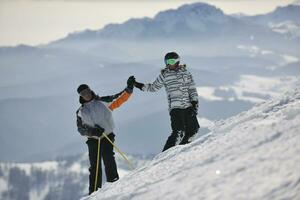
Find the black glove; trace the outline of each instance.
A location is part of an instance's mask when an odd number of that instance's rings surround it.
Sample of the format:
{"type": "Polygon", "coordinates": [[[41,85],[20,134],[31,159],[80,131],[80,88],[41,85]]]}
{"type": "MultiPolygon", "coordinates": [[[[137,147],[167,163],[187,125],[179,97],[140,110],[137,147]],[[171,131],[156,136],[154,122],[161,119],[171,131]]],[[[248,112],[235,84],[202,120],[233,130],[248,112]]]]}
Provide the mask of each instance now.
{"type": "Polygon", "coordinates": [[[93,136],[101,137],[105,130],[105,129],[99,126],[100,125],[95,125],[95,128],[92,128],[91,133],[92,137],[93,136]]]}
{"type": "Polygon", "coordinates": [[[141,90],[143,90],[141,89],[145,86],[143,85],[145,84],[141,83],[135,81],[134,86],[141,90]]]}
{"type": "Polygon", "coordinates": [[[127,81],[127,88],[132,91],[134,86],[135,81],[135,77],[134,76],[130,76],[127,81]]]}
{"type": "Polygon", "coordinates": [[[198,101],[193,101],[191,102],[192,106],[192,112],[193,110],[192,115],[195,116],[198,114],[198,108],[199,104],[198,106],[198,101]]]}

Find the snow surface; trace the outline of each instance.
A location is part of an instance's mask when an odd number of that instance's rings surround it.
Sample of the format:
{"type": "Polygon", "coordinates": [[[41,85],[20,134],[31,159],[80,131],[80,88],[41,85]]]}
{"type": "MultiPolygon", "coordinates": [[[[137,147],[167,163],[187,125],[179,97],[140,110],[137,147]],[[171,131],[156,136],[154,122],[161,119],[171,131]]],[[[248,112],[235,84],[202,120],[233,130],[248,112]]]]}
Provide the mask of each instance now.
{"type": "Polygon", "coordinates": [[[208,128],[209,128],[213,126],[214,122],[206,118],[198,118],[198,121],[202,128],[205,128],[203,127],[208,128]]]}
{"type": "Polygon", "coordinates": [[[46,187],[41,190],[34,190],[30,191],[29,195],[29,199],[32,200],[42,200],[46,199],[47,195],[49,191],[49,186],[46,187]]]}
{"type": "Polygon", "coordinates": [[[285,21],[278,23],[269,23],[268,25],[273,31],[281,34],[285,34],[287,37],[288,38],[292,39],[295,38],[299,38],[300,36],[300,23],[297,21],[291,21],[287,20],[289,21],[285,21]]]}
{"type": "Polygon", "coordinates": [[[214,95],[215,89],[214,87],[197,87],[197,92],[199,96],[205,99],[210,101],[214,101],[223,100],[223,98],[219,97],[214,95]]]}
{"type": "Polygon", "coordinates": [[[79,163],[75,163],[70,167],[70,171],[72,172],[79,173],[85,174],[84,173],[88,174],[88,170],[86,168],[82,168],[84,167],[79,163]]]}
{"type": "Polygon", "coordinates": [[[0,178],[0,198],[2,193],[2,192],[6,190],[7,190],[7,186],[8,188],[7,183],[3,178],[0,178]]]}
{"type": "Polygon", "coordinates": [[[285,60],[286,62],[282,65],[293,63],[299,62],[299,59],[296,57],[289,55],[282,55],[282,56],[285,60]]]}
{"type": "Polygon", "coordinates": [[[111,199],[115,200],[162,199],[166,200],[183,199],[249,199],[253,200],[258,199],[300,199],[300,134],[300,87],[274,99],[257,105],[250,110],[225,120],[216,122],[210,133],[205,135],[188,145],[182,146],[177,146],[157,155],[152,161],[142,167],[138,168],[113,184],[106,185],[101,189],[90,196],[82,199],[97,200],[106,200],[111,199]]]}

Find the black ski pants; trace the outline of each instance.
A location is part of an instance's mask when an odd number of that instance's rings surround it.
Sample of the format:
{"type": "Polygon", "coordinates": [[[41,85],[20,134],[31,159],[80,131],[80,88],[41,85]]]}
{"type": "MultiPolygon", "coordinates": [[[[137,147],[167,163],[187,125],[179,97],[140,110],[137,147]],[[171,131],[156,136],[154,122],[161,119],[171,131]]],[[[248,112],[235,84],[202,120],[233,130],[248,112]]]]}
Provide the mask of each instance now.
{"type": "Polygon", "coordinates": [[[194,136],[198,131],[200,127],[197,118],[195,114],[194,115],[193,107],[188,107],[190,108],[182,109],[173,109],[170,111],[170,115],[172,132],[170,136],[169,136],[163,149],[163,151],[164,151],[178,144],[185,144],[189,143],[189,139],[194,136]]]}
{"type": "MultiPolygon", "coordinates": [[[[106,176],[107,178],[107,182],[113,182],[119,179],[119,176],[117,171],[117,167],[115,159],[113,150],[113,146],[106,138],[102,138],[101,140],[100,151],[99,161],[98,174],[96,190],[102,186],[102,177],[101,160],[102,158],[104,163],[106,176]]],[[[89,173],[90,171],[89,178],[89,194],[93,193],[94,192],[95,184],[96,170],[97,166],[98,144],[98,139],[90,138],[89,138],[86,143],[88,145],[89,157],[90,164],[89,173]]],[[[111,132],[108,136],[111,141],[114,142],[115,135],[111,132]]]]}

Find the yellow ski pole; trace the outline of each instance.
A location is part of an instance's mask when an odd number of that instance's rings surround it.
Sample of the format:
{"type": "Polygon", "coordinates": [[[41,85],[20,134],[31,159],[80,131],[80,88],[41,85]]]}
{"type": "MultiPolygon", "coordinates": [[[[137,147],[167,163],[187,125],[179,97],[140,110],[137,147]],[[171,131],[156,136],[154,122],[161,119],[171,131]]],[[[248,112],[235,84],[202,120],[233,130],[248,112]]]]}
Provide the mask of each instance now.
{"type": "Polygon", "coordinates": [[[97,188],[98,176],[99,165],[100,155],[100,148],[101,140],[103,136],[102,136],[98,138],[98,145],[97,158],[96,171],[95,175],[96,173],[95,177],[94,192],[95,192],[97,188]]]}
{"type": "Polygon", "coordinates": [[[130,168],[133,170],[134,168],[132,164],[124,153],[122,153],[122,151],[111,141],[105,133],[103,133],[103,135],[114,147],[127,162],[130,168]]]}

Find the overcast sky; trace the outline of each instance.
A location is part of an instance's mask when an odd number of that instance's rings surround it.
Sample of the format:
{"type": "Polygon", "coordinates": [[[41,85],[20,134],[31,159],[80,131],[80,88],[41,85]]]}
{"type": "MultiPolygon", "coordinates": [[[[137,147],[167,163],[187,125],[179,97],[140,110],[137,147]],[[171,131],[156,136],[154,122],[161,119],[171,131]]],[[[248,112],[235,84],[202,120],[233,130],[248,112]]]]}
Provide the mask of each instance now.
{"type": "MultiPolygon", "coordinates": [[[[172,8],[176,8],[186,3],[199,2],[195,0],[126,0],[59,0],[0,0],[0,46],[15,45],[22,44],[35,45],[45,43],[64,37],[71,32],[87,29],[99,29],[110,23],[121,23],[131,18],[137,18],[145,16],[152,17],[160,11],[172,8]]],[[[283,6],[291,3],[295,0],[203,0],[203,1],[221,8],[226,14],[239,13],[244,13],[250,15],[260,14],[272,11],[278,6],[283,6]]]]}

